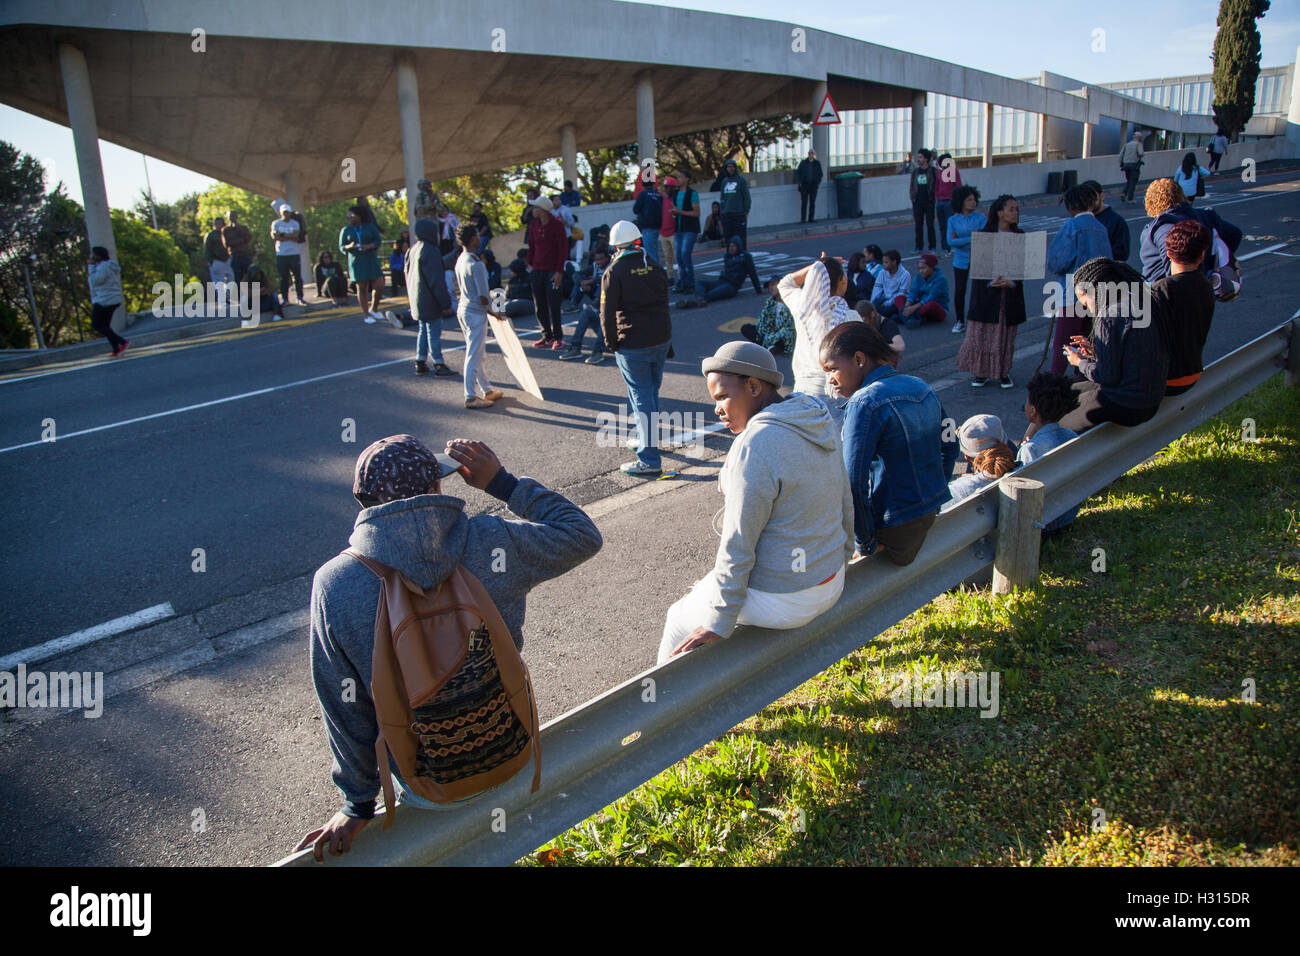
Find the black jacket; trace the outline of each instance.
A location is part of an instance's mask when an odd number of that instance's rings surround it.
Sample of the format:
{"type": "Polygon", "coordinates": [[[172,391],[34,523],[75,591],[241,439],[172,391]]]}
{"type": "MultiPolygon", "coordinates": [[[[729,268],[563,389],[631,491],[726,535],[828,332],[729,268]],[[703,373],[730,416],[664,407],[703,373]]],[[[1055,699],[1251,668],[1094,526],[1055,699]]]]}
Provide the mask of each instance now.
{"type": "Polygon", "coordinates": [[[819,185],[823,178],[823,170],[819,160],[810,160],[806,158],[799,164],[796,173],[796,181],[802,191],[811,191],[819,185]]]}
{"type": "Polygon", "coordinates": [[[972,280],[966,318],[967,321],[993,323],[998,323],[1003,293],[1006,297],[1006,321],[1009,326],[1016,326],[1026,321],[1027,314],[1022,281],[1015,280],[1011,288],[991,287],[989,279],[972,280]]]}
{"type": "Polygon", "coordinates": [[[667,274],[664,268],[637,247],[619,254],[601,277],[600,315],[606,342],[610,350],[647,348],[670,342],[671,336],[667,274]]]}

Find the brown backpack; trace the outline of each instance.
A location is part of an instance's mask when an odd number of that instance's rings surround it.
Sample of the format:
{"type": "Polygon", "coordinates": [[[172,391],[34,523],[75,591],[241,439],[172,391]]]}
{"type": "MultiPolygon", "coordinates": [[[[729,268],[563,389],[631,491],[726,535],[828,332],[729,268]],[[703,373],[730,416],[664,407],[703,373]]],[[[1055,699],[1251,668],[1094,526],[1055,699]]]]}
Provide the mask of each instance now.
{"type": "Polygon", "coordinates": [[[534,758],[533,792],[540,783],[540,752],[536,701],[528,671],[496,606],[479,580],[460,565],[440,587],[427,592],[400,572],[350,549],[345,551],[372,571],[382,582],[376,615],[371,690],[379,732],[375,744],[386,811],[384,829],[390,827],[395,810],[389,759],[390,752],[405,786],[418,796],[440,804],[464,799],[509,780],[534,758]]]}

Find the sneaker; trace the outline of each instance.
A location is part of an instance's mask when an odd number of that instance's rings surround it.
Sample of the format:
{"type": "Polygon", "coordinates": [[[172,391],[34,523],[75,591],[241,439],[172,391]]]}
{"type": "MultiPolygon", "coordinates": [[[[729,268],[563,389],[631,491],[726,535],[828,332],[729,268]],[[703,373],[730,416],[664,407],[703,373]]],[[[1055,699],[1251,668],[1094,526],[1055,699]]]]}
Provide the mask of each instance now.
{"type": "Polygon", "coordinates": [[[550,348],[557,351],[562,350],[566,347],[563,339],[555,339],[550,343],[550,348]]]}
{"type": "Polygon", "coordinates": [[[385,317],[377,311],[373,310],[370,310],[366,313],[377,321],[381,320],[385,317]]]}
{"type": "Polygon", "coordinates": [[[364,317],[365,324],[375,324],[377,321],[373,315],[367,313],[364,317]]]}
{"type": "Polygon", "coordinates": [[[988,379],[983,377],[973,377],[970,384],[974,388],[980,388],[986,386],[988,383],[988,379]]]}
{"type": "Polygon", "coordinates": [[[484,409],[493,407],[491,402],[476,396],[465,401],[465,407],[468,409],[484,409]]]}
{"type": "Polygon", "coordinates": [[[637,437],[633,436],[625,439],[624,446],[629,449],[634,450],[638,448],[640,443],[637,437]]]}
{"type": "Polygon", "coordinates": [[[459,373],[451,369],[443,363],[434,363],[434,373],[435,377],[458,377],[459,373]]]}
{"type": "Polygon", "coordinates": [[[1011,377],[1008,375],[1000,378],[999,383],[1001,388],[1005,389],[1014,388],[1014,382],[1011,377]]]}
{"type": "Polygon", "coordinates": [[[659,476],[662,472],[661,468],[649,466],[638,461],[625,463],[620,466],[620,470],[624,473],[631,476],[659,476]]]}
{"type": "Polygon", "coordinates": [[[396,313],[390,310],[386,310],[383,314],[386,319],[394,328],[401,329],[403,328],[403,323],[396,313]]]}
{"type": "Polygon", "coordinates": [[[592,352],[586,360],[584,364],[593,365],[602,365],[606,360],[607,356],[605,352],[601,350],[597,350],[592,352]]]}
{"type": "Polygon", "coordinates": [[[425,361],[421,360],[415,360],[415,375],[425,375],[428,371],[428,367],[425,361]]]}
{"type": "Polygon", "coordinates": [[[124,340],[121,345],[116,348],[110,353],[112,357],[117,357],[124,353],[127,348],[130,344],[130,340],[124,340]]]}
{"type": "Polygon", "coordinates": [[[562,361],[567,361],[577,359],[581,357],[581,348],[576,346],[569,346],[563,350],[557,358],[562,361]]]}
{"type": "Polygon", "coordinates": [[[543,337],[532,343],[532,347],[540,349],[550,348],[551,341],[549,338],[543,337]]]}
{"type": "Polygon", "coordinates": [[[483,397],[487,402],[494,402],[504,397],[505,393],[501,390],[493,388],[486,392],[483,397]]]}
{"type": "Polygon", "coordinates": [[[950,331],[954,334],[962,333],[965,329],[965,323],[961,321],[955,322],[950,331]]]}

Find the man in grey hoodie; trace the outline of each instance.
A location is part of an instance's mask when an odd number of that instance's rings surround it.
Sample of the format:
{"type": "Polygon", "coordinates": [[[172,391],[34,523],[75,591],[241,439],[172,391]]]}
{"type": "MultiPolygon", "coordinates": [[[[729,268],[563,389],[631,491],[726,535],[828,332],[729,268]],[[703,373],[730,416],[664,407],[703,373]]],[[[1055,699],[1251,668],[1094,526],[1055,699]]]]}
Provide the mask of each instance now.
{"type": "Polygon", "coordinates": [[[802,626],[834,605],[842,593],[846,563],[853,553],[853,500],[841,454],[839,437],[824,404],[804,394],[779,395],[783,379],[770,352],[754,342],[729,342],[701,364],[719,419],[737,437],[720,472],[719,486],[725,497],[715,568],[667,611],[658,661],[730,635],[737,624],[784,629],[802,626]]]}
{"type": "Polygon", "coordinates": [[[385,312],[386,319],[396,328],[405,327],[405,319],[413,319],[418,325],[416,349],[415,375],[423,375],[428,373],[427,358],[432,357],[435,377],[450,377],[457,374],[445,364],[441,344],[442,318],[453,314],[451,297],[447,287],[443,259],[438,246],[439,231],[436,221],[422,218],[417,220],[414,226],[416,241],[406,253],[404,267],[410,310],[404,313],[385,312]]]}
{"type": "MultiPolygon", "coordinates": [[[[395,435],[372,444],[358,458],[353,493],[362,506],[349,541],[351,547],[381,563],[398,570],[426,589],[438,587],[459,564],[480,580],[497,607],[517,647],[522,648],[525,601],[530,589],[579,565],[600,550],[603,540],[595,525],[578,506],[532,479],[509,475],[486,444],[464,439],[448,441],[445,455],[436,455],[411,435],[395,435]],[[522,521],[489,515],[465,516],[463,500],[441,493],[442,481],[454,471],[469,484],[503,501],[522,521]]],[[[375,750],[377,727],[370,689],[375,620],[381,581],[355,558],[342,553],[323,565],[314,576],[310,610],[310,657],[313,682],[321,706],[333,759],[332,778],[344,795],[344,806],[326,825],[307,834],[297,849],[313,845],[319,861],[326,845],[334,855],[347,851],[353,838],[373,816],[380,785],[375,750]]],[[[400,802],[421,806],[419,799],[405,793],[395,765],[391,768],[400,802]]]]}

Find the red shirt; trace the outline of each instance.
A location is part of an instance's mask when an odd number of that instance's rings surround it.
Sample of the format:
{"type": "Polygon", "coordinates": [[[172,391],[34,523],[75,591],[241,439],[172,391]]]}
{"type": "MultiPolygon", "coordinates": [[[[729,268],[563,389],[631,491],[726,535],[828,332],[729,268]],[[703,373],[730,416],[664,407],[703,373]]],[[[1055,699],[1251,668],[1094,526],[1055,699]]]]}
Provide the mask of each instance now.
{"type": "Polygon", "coordinates": [[[563,223],[553,216],[543,225],[538,218],[531,219],[528,230],[529,248],[525,261],[530,269],[552,272],[562,272],[569,252],[567,231],[563,223]]]}

